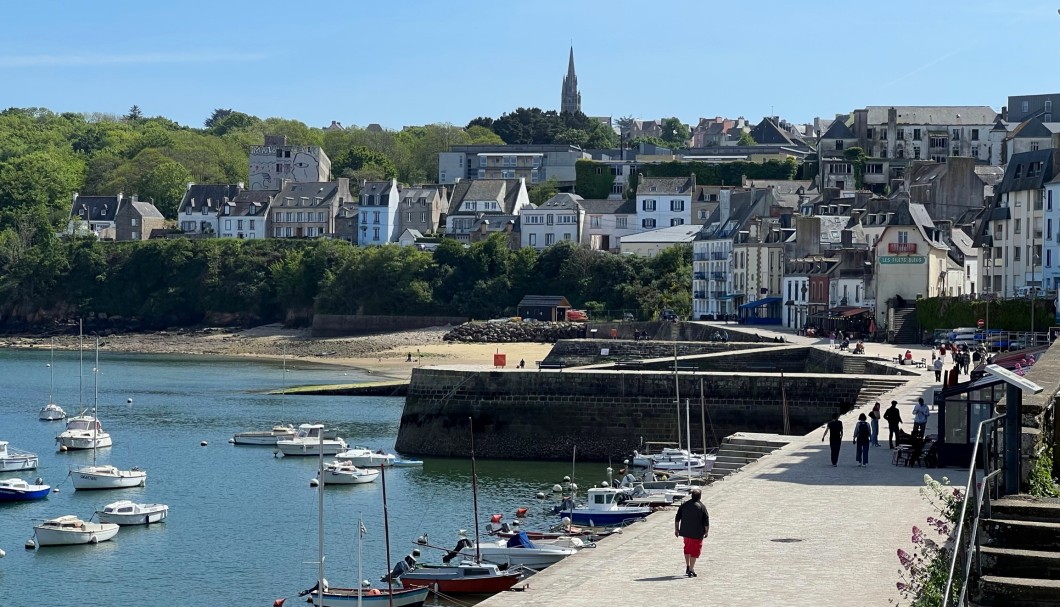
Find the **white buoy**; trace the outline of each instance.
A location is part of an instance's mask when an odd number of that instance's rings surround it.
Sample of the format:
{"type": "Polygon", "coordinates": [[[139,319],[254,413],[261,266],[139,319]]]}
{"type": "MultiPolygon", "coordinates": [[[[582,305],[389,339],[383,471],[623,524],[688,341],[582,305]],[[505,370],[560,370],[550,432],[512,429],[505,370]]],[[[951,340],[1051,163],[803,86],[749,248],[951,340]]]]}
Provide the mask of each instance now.
{"type": "Polygon", "coordinates": [[[2,558],[7,555],[6,554],[1,548],[0,551],[0,558],[2,558]]]}
{"type": "Polygon", "coordinates": [[[229,444],[235,444],[235,442],[234,438],[230,438],[228,441],[229,444]]]}
{"type": "Polygon", "coordinates": [[[564,482],[569,483],[571,480],[570,476],[564,476],[563,479],[564,482]]]}
{"type": "Polygon", "coordinates": [[[609,487],[609,484],[605,481],[601,481],[600,484],[601,487],[609,487]]]}
{"type": "Polygon", "coordinates": [[[133,402],[133,400],[131,397],[127,399],[127,403],[130,404],[134,403],[133,402]]]}
{"type": "Polygon", "coordinates": [[[25,545],[25,549],[30,550],[32,550],[36,548],[36,544],[33,538],[31,538],[26,541],[25,545]]]}
{"type": "Polygon", "coordinates": [[[55,493],[59,493],[60,491],[61,490],[57,487],[55,487],[51,490],[55,493]]]}
{"type": "Polygon", "coordinates": [[[310,480],[309,485],[312,487],[317,487],[319,484],[318,478],[314,478],[310,480]]]}
{"type": "Polygon", "coordinates": [[[562,486],[559,484],[555,484],[552,489],[554,493],[555,492],[561,492],[562,490],[562,486]]]}
{"type": "Polygon", "coordinates": [[[546,495],[544,492],[538,492],[535,497],[538,499],[545,499],[546,495]]]}
{"type": "Polygon", "coordinates": [[[209,444],[208,443],[205,439],[200,442],[200,446],[205,447],[209,444]]]}
{"type": "Polygon", "coordinates": [[[68,450],[66,446],[61,444],[59,447],[59,452],[65,452],[68,450]]]}

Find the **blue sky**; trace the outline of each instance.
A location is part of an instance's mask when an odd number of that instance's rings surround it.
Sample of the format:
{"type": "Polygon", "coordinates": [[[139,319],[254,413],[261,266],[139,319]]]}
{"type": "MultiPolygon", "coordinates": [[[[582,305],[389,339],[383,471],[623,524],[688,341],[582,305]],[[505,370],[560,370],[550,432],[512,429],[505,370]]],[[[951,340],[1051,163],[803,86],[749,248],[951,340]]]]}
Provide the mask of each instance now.
{"type": "Polygon", "coordinates": [[[801,122],[869,105],[1003,105],[1008,95],[1060,91],[1060,0],[1007,2],[898,0],[883,2],[784,1],[780,0],[607,2],[537,0],[523,3],[478,0],[253,2],[231,0],[147,2],[53,2],[5,3],[0,28],[0,107],[40,106],[59,111],[123,113],[135,103],[148,115],[160,115],[198,127],[214,108],[230,108],[263,117],[282,116],[316,126],[379,123],[389,128],[436,122],[463,124],[477,115],[495,116],[523,105],[556,110],[569,46],[573,42],[585,114],[653,118],[674,115],[693,125],[700,116],[744,116],[753,122],[770,113],[801,122]]]}

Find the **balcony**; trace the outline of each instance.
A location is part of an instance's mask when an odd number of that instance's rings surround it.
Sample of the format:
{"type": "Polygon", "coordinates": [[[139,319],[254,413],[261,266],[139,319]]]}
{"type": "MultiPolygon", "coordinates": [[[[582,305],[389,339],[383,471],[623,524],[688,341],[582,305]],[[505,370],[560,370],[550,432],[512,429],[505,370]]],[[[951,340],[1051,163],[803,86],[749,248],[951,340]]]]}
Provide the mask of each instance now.
{"type": "Polygon", "coordinates": [[[704,291],[696,291],[694,292],[693,293],[693,298],[696,299],[706,299],[706,292],[704,291]]]}
{"type": "Polygon", "coordinates": [[[693,275],[693,279],[696,280],[705,280],[706,278],[706,273],[704,272],[694,272],[693,275]]]}
{"type": "Polygon", "coordinates": [[[888,243],[888,252],[892,254],[910,253],[914,255],[917,251],[917,247],[916,243],[888,243]]]}
{"type": "Polygon", "coordinates": [[[713,260],[728,260],[728,254],[723,252],[712,252],[709,257],[713,260]]]}
{"type": "Polygon", "coordinates": [[[705,253],[696,253],[693,257],[694,262],[695,261],[707,261],[709,258],[707,254],[705,253]]]}
{"type": "Polygon", "coordinates": [[[724,281],[728,279],[728,274],[724,272],[711,272],[711,279],[718,281],[724,281]]]}

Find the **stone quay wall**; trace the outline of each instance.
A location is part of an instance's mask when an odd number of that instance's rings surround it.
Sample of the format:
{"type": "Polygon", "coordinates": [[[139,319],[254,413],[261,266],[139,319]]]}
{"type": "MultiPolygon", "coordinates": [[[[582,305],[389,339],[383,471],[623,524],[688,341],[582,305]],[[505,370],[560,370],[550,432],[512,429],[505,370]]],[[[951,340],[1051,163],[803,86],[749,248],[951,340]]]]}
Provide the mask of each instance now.
{"type": "MultiPolygon", "coordinates": [[[[651,359],[673,357],[675,342],[614,339],[596,339],[559,340],[543,362],[554,364],[560,363],[570,366],[575,366],[613,362],[637,361],[651,359]],[[605,349],[609,350],[607,356],[600,353],[605,349]]],[[[732,352],[757,347],[757,344],[726,342],[676,342],[677,351],[679,356],[732,352]]],[[[687,364],[682,360],[681,365],[687,364]]]]}
{"type": "MultiPolygon", "coordinates": [[[[673,372],[591,370],[539,371],[528,370],[478,371],[437,368],[415,368],[410,382],[396,445],[398,451],[414,455],[463,457],[469,453],[468,418],[474,418],[477,456],[505,459],[562,460],[569,458],[576,445],[579,459],[620,462],[646,441],[674,441],[677,437],[677,410],[673,372]]],[[[745,375],[680,373],[681,431],[684,435],[684,399],[691,399],[692,446],[703,445],[699,403],[701,386],[706,398],[707,446],[716,446],[723,437],[739,431],[778,433],[782,431],[782,409],[779,374],[751,374],[745,375]]],[[[860,376],[833,376],[785,375],[784,379],[792,433],[803,434],[825,423],[834,412],[845,412],[852,408],[866,379],[860,376]]]]}
{"type": "Polygon", "coordinates": [[[467,321],[465,317],[428,316],[351,315],[314,314],[311,333],[314,338],[321,338],[376,334],[461,324],[467,321]]]}

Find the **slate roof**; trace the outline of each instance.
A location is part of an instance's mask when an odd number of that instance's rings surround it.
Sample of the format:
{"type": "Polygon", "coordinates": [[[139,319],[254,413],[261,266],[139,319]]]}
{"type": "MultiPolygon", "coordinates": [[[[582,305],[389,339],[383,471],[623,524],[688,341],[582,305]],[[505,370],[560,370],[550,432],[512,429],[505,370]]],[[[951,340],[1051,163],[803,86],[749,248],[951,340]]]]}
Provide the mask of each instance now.
{"type": "Polygon", "coordinates": [[[893,108],[897,111],[896,125],[942,125],[951,126],[996,124],[999,117],[999,113],[987,106],[867,106],[867,125],[888,124],[888,111],[893,108]]]}
{"type": "Polygon", "coordinates": [[[666,177],[641,177],[638,182],[637,196],[658,195],[692,195],[696,187],[695,176],[693,175],[689,177],[678,177],[674,178],[666,177]]]}
{"type": "Polygon", "coordinates": [[[238,217],[251,216],[255,217],[264,215],[268,210],[275,195],[279,193],[279,190],[247,190],[240,193],[227,204],[227,216],[238,217]]]}
{"type": "Polygon", "coordinates": [[[330,206],[334,198],[339,197],[349,200],[349,190],[348,179],[340,178],[339,180],[327,182],[293,182],[285,184],[284,188],[279,191],[275,198],[278,206],[282,206],[284,199],[288,197],[294,198],[296,205],[299,198],[305,197],[309,199],[309,207],[317,207],[316,198],[322,199],[318,206],[330,206]]]}
{"type": "Polygon", "coordinates": [[[998,194],[1021,190],[1038,189],[1055,177],[1057,172],[1054,163],[1054,149],[1045,149],[1014,154],[1010,159],[1001,182],[995,189],[998,194]],[[1042,170],[1034,172],[1030,169],[1041,163],[1042,170]]]}
{"type": "Polygon", "coordinates": [[[763,118],[763,120],[750,130],[750,134],[757,144],[766,145],[778,145],[805,146],[805,143],[797,137],[783,129],[782,129],[769,118],[763,118]]]}
{"type": "Polygon", "coordinates": [[[580,204],[583,199],[579,195],[568,193],[560,193],[547,200],[539,206],[535,207],[531,204],[532,210],[538,209],[543,210],[577,210],[581,208],[580,204]]]}
{"type": "Polygon", "coordinates": [[[621,244],[634,243],[654,243],[658,242],[667,243],[677,243],[692,242],[702,227],[698,225],[688,224],[682,225],[665,227],[646,231],[622,237],[621,244]]]}
{"type": "Polygon", "coordinates": [[[415,240],[423,238],[423,234],[418,230],[414,228],[406,228],[399,237],[399,240],[407,234],[415,240]]]}
{"type": "Polygon", "coordinates": [[[1050,138],[1054,135],[1060,132],[1060,123],[1053,122],[1049,123],[1045,123],[1037,118],[1032,118],[1013,129],[1007,138],[1050,138]]]}
{"type": "Polygon", "coordinates": [[[987,186],[993,186],[1000,182],[1004,175],[1004,171],[1001,167],[990,165],[975,165],[974,170],[977,177],[987,186]]]}
{"type": "Polygon", "coordinates": [[[78,196],[73,203],[71,210],[71,217],[77,217],[89,221],[106,221],[110,222],[114,221],[115,215],[120,205],[121,201],[117,195],[112,196],[78,196]]]}
{"type": "Polygon", "coordinates": [[[756,191],[732,192],[730,200],[730,213],[729,218],[723,225],[720,221],[721,205],[713,210],[695,239],[700,240],[731,239],[754,215],[765,215],[769,210],[769,204],[772,200],[772,193],[769,189],[754,190],[756,191]]]}
{"type": "Polygon", "coordinates": [[[230,200],[235,198],[243,190],[238,184],[192,184],[187,189],[178,210],[178,214],[184,214],[190,204],[192,212],[200,212],[204,204],[212,211],[216,212],[223,203],[226,197],[230,200]]]}
{"type": "Polygon", "coordinates": [[[797,208],[802,201],[802,197],[807,195],[813,182],[809,180],[783,180],[749,179],[743,185],[747,188],[772,188],[775,200],[781,206],[789,208],[797,208]]]}
{"type": "Polygon", "coordinates": [[[560,296],[525,295],[519,303],[517,307],[570,307],[571,305],[565,297],[560,296]]]}
{"type": "Polygon", "coordinates": [[[390,180],[386,181],[366,181],[360,188],[361,206],[388,206],[389,202],[389,197],[392,190],[397,187],[394,181],[390,180]],[[366,196],[373,202],[364,202],[366,196]]]}
{"type": "Polygon", "coordinates": [[[627,200],[582,199],[579,203],[587,214],[597,215],[608,214],[621,214],[620,209],[625,205],[630,207],[627,213],[635,213],[635,203],[629,204],[627,200]]]}
{"type": "Polygon", "coordinates": [[[485,224],[487,232],[496,232],[503,231],[507,225],[512,224],[512,232],[518,232],[520,227],[520,215],[506,214],[501,215],[493,214],[487,214],[483,215],[480,211],[478,214],[483,216],[477,218],[473,225],[474,230],[480,230],[482,225],[485,224]]]}
{"type": "Polygon", "coordinates": [[[502,214],[512,215],[516,211],[515,207],[520,191],[521,179],[469,179],[457,182],[453,187],[453,191],[449,203],[450,215],[475,215],[483,211],[461,211],[461,205],[465,200],[476,201],[496,200],[500,205],[502,214]]]}
{"type": "Polygon", "coordinates": [[[888,226],[915,226],[923,239],[933,248],[948,250],[948,246],[931,238],[927,230],[935,230],[934,221],[923,204],[911,203],[906,200],[901,200],[898,204],[894,214],[890,219],[888,226]]]}
{"type": "Polygon", "coordinates": [[[970,257],[978,256],[977,250],[973,244],[972,238],[962,230],[958,229],[955,229],[951,232],[950,239],[955,248],[965,256],[970,257]]]}
{"type": "Polygon", "coordinates": [[[825,133],[821,137],[821,139],[839,140],[840,139],[857,139],[856,135],[849,128],[844,121],[838,119],[833,121],[825,133]]]}
{"type": "Polygon", "coordinates": [[[150,202],[134,200],[129,203],[140,215],[143,218],[156,218],[163,219],[164,217],[160,211],[150,202]]]}

